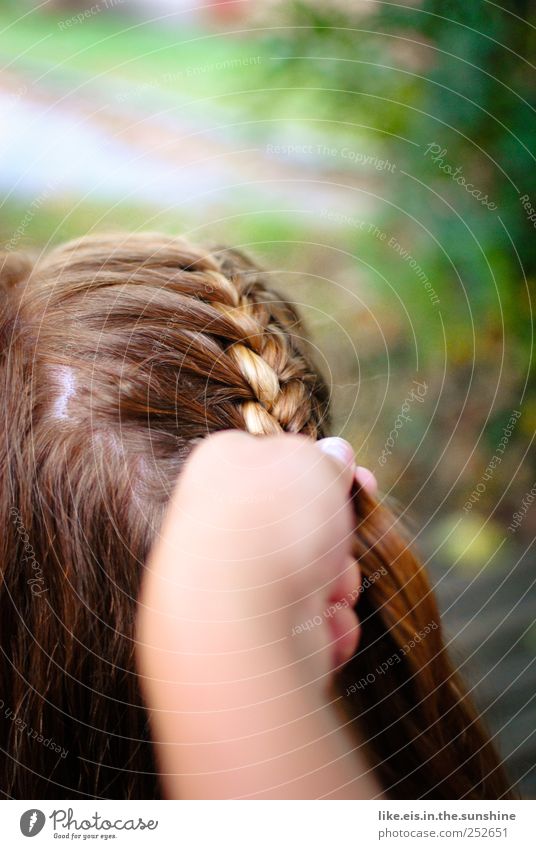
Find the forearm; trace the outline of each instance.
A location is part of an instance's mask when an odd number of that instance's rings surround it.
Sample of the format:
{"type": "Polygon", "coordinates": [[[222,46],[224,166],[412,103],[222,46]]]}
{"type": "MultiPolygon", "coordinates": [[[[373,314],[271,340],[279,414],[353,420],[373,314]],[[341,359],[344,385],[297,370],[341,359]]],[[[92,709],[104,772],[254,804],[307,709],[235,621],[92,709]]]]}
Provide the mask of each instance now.
{"type": "MultiPolygon", "coordinates": [[[[325,708],[318,706],[313,714],[301,713],[313,707],[300,700],[295,700],[299,719],[292,721],[277,708],[267,712],[265,717],[266,725],[273,721],[273,728],[248,735],[244,733],[257,709],[238,710],[223,720],[221,714],[207,714],[191,723],[182,714],[170,722],[160,722],[160,738],[166,742],[158,748],[165,795],[172,798],[267,798],[271,799],[372,798],[380,791],[363,761],[353,753],[345,736],[337,727],[325,708]],[[175,727],[180,722],[182,729],[175,727]]],[[[285,705],[287,711],[291,706],[287,698],[285,705]]],[[[196,699],[195,710],[201,707],[196,699]]]]}
{"type": "MultiPolygon", "coordinates": [[[[175,798],[372,798],[381,792],[361,751],[357,749],[324,693],[326,682],[310,680],[311,663],[293,659],[283,637],[263,644],[261,616],[251,620],[228,615],[220,602],[220,621],[207,622],[200,619],[193,602],[183,595],[181,609],[188,612],[183,617],[175,610],[172,618],[156,617],[154,622],[159,648],[152,650],[151,667],[154,681],[158,682],[151,700],[153,736],[166,795],[175,798]]],[[[150,627],[147,640],[153,642],[150,627]]]]}

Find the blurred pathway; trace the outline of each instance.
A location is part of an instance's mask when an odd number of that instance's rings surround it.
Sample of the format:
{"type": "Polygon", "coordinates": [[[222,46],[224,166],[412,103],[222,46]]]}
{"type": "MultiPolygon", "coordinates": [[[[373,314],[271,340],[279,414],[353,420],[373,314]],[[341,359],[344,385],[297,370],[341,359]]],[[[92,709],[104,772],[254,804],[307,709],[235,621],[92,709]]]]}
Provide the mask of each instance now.
{"type": "Polygon", "coordinates": [[[203,213],[235,208],[279,211],[300,209],[318,213],[326,209],[353,216],[366,212],[366,197],[356,188],[364,183],[349,171],[320,170],[318,161],[271,155],[266,145],[255,148],[227,113],[220,116],[210,107],[210,122],[191,118],[194,108],[181,116],[176,95],[110,79],[94,85],[89,81],[57,80],[43,88],[30,84],[22,74],[0,74],[0,188],[5,197],[34,199],[43,193],[81,197],[91,201],[116,201],[178,208],[203,213]],[[221,127],[213,126],[221,116],[221,127]]]}

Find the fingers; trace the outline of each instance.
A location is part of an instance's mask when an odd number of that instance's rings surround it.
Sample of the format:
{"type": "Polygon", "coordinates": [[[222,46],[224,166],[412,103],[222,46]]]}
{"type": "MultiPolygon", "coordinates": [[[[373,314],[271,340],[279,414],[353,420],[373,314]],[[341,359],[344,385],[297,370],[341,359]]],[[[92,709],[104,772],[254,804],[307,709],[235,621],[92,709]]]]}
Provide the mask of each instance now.
{"type": "Polygon", "coordinates": [[[330,620],[330,630],[332,639],[331,646],[334,667],[338,667],[343,665],[351,659],[355,652],[359,643],[360,631],[360,625],[359,620],[354,610],[350,607],[341,607],[330,620]]]}
{"type": "Polygon", "coordinates": [[[352,485],[355,466],[355,456],[352,446],[344,439],[337,437],[328,437],[318,441],[316,445],[323,453],[335,461],[339,473],[342,478],[345,488],[349,491],[352,485]]]}
{"type": "Polygon", "coordinates": [[[378,485],[377,480],[372,471],[362,466],[357,466],[355,469],[355,479],[358,485],[364,488],[371,495],[375,497],[378,493],[378,485]]]}
{"type": "Polygon", "coordinates": [[[359,566],[356,560],[350,556],[346,560],[343,570],[337,575],[329,589],[328,601],[331,603],[339,601],[352,607],[356,604],[360,589],[361,581],[361,576],[359,566]]]}
{"type": "Polygon", "coordinates": [[[316,444],[321,451],[336,462],[344,483],[349,492],[354,481],[371,495],[376,496],[378,492],[378,484],[375,476],[372,471],[362,466],[356,466],[355,459],[355,455],[352,446],[345,440],[339,437],[328,437],[318,441],[316,444]]]}
{"type": "Polygon", "coordinates": [[[329,628],[329,646],[333,670],[346,663],[354,654],[358,644],[360,634],[359,621],[355,610],[360,592],[361,584],[361,578],[358,564],[353,558],[349,557],[343,570],[326,589],[327,600],[324,601],[323,616],[329,628]]]}

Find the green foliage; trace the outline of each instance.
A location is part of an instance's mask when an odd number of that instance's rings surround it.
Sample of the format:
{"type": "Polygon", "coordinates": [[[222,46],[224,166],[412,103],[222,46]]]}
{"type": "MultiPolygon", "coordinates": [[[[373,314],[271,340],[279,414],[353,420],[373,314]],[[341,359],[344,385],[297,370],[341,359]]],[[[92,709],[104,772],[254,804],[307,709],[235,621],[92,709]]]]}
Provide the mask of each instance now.
{"type": "MultiPolygon", "coordinates": [[[[460,0],[430,0],[409,6],[378,4],[372,16],[351,15],[335,17],[332,9],[302,2],[289,5],[289,29],[278,35],[280,58],[277,72],[289,95],[302,85],[318,90],[319,115],[331,122],[332,141],[343,118],[353,124],[354,142],[364,142],[396,163],[396,173],[386,175],[380,189],[382,200],[374,214],[385,230],[406,235],[423,268],[436,280],[448,324],[466,330],[473,320],[488,323],[490,350],[504,316],[507,330],[528,346],[531,334],[525,277],[536,276],[536,242],[534,226],[521,206],[520,197],[527,194],[536,208],[535,73],[528,61],[534,42],[534,29],[524,21],[493,4],[460,0]],[[476,198],[454,180],[461,175],[481,196],[476,198]],[[433,143],[444,153],[436,162],[426,150],[433,143]],[[485,206],[486,198],[496,209],[485,206]]],[[[391,273],[408,277],[399,262],[392,265],[391,273]]],[[[532,24],[536,18],[531,6],[532,24]]]]}

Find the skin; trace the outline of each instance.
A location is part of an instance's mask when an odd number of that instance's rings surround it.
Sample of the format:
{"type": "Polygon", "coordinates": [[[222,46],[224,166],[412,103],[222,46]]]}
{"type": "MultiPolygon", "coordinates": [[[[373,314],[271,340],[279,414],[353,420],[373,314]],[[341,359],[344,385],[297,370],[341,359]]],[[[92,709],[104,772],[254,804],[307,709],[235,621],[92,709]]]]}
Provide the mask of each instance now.
{"type": "Polygon", "coordinates": [[[264,798],[302,799],[321,798],[380,798],[382,791],[359,746],[349,736],[330,701],[329,690],[335,669],[353,655],[359,639],[359,621],[350,603],[342,604],[332,617],[323,615],[334,601],[356,598],[360,579],[358,567],[351,557],[352,513],[348,497],[354,477],[373,490],[376,483],[370,471],[356,469],[351,447],[341,439],[329,439],[314,443],[300,436],[257,437],[230,431],[210,436],[194,449],[179,480],[158,539],[149,558],[139,603],[137,660],[165,795],[185,799],[264,798]]]}

